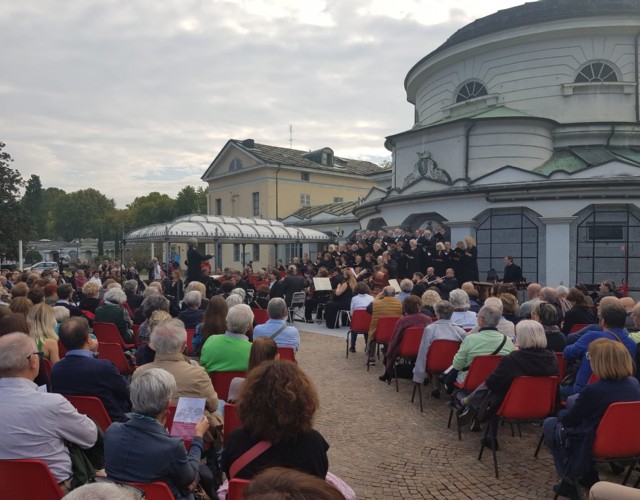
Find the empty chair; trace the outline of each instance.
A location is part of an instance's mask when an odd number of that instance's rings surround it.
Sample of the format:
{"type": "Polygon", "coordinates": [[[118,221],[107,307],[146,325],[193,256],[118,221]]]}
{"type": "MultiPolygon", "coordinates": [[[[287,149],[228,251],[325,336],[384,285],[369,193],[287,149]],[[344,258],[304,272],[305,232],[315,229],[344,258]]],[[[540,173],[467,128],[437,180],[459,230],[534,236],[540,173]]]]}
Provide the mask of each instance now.
{"type": "Polygon", "coordinates": [[[65,397],[76,409],[80,413],[91,417],[103,431],[106,431],[112,422],[110,417],[105,408],[103,403],[98,397],[92,396],[76,396],[66,395],[65,397]]]}
{"type": "Polygon", "coordinates": [[[42,460],[30,459],[18,459],[14,460],[0,460],[0,490],[2,498],[13,499],[32,499],[57,500],[63,497],[63,493],[46,464],[42,460]]]}

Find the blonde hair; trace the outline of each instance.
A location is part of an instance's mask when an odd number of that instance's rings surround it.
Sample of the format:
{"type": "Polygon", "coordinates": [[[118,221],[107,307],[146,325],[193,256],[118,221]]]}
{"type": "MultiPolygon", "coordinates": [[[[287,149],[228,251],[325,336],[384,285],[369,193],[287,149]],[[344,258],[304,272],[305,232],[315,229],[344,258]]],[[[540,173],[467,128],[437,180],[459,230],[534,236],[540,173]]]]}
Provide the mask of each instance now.
{"type": "Polygon", "coordinates": [[[476,242],[474,238],[471,236],[466,236],[464,239],[467,246],[468,247],[474,247],[476,246],[476,242]]]}
{"type": "Polygon", "coordinates": [[[437,302],[441,300],[441,296],[434,290],[428,290],[423,293],[421,298],[423,306],[427,306],[433,308],[437,302]]]}
{"type": "Polygon", "coordinates": [[[96,282],[92,281],[88,281],[88,282],[84,284],[82,288],[82,292],[85,296],[91,298],[97,298],[100,290],[100,287],[96,282]]]}
{"type": "Polygon", "coordinates": [[[627,348],[620,342],[605,338],[601,338],[595,340],[589,344],[588,351],[592,370],[600,379],[611,380],[620,380],[632,376],[634,373],[633,361],[627,348]]]}
{"type": "Polygon", "coordinates": [[[513,294],[509,293],[502,293],[499,297],[502,303],[503,307],[503,312],[509,314],[515,314],[518,308],[518,303],[517,299],[513,294]]]}
{"type": "Polygon", "coordinates": [[[190,291],[198,291],[201,293],[201,297],[206,297],[206,288],[204,284],[200,282],[196,281],[191,281],[187,286],[185,290],[185,294],[186,293],[190,291]]]}
{"type": "Polygon", "coordinates": [[[539,322],[532,320],[522,320],[517,323],[515,331],[516,339],[516,344],[522,349],[532,349],[536,348],[543,349],[547,347],[547,340],[543,326],[539,322]]]}
{"type": "Polygon", "coordinates": [[[31,337],[40,348],[46,339],[51,339],[57,341],[58,337],[55,332],[54,325],[56,321],[53,309],[52,307],[44,303],[40,303],[33,306],[29,311],[27,315],[27,323],[29,324],[30,328],[29,332],[31,337]]]}
{"type": "Polygon", "coordinates": [[[171,315],[167,311],[161,310],[156,310],[152,312],[150,317],[147,321],[148,328],[147,332],[151,333],[152,331],[158,324],[172,319],[171,315]]]}

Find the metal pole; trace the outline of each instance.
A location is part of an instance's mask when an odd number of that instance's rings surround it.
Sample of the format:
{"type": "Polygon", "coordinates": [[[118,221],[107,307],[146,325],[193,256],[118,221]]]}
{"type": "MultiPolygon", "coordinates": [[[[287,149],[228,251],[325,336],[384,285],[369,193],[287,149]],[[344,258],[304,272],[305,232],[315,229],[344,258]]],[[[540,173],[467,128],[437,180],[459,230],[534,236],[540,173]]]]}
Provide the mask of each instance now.
{"type": "Polygon", "coordinates": [[[246,263],[245,253],[246,243],[242,243],[242,262],[243,270],[244,270],[246,263]]]}
{"type": "Polygon", "coordinates": [[[24,269],[23,254],[23,241],[19,239],[18,246],[18,257],[19,269],[22,270],[24,269]]]}

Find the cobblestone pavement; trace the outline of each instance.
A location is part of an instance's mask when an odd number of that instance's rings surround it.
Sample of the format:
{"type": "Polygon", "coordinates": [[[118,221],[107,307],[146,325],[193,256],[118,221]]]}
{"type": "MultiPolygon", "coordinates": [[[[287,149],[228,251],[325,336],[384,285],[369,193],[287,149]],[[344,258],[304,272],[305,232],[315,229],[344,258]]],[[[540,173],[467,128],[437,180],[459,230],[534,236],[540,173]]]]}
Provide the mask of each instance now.
{"type": "MultiPolygon", "coordinates": [[[[417,498],[436,499],[542,499],[553,497],[552,487],[557,481],[550,453],[544,446],[536,460],[533,456],[539,435],[539,427],[522,425],[522,438],[512,437],[508,425],[500,429],[498,459],[500,479],[495,479],[491,450],[486,448],[481,462],[477,459],[481,433],[463,432],[463,441],[458,440],[454,421],[450,430],[446,427],[449,411],[445,399],[436,400],[430,397],[431,386],[423,387],[424,413],[420,412],[418,400],[411,404],[412,382],[400,379],[400,391],[396,392],[394,384],[389,385],[377,379],[383,370],[380,361],[367,373],[363,338],[358,336],[357,353],[345,357],[346,326],[332,332],[318,326],[296,323],[301,332],[301,347],[298,357],[299,364],[315,381],[320,395],[321,407],[314,424],[330,444],[329,456],[330,470],[344,479],[355,491],[359,499],[417,498]]],[[[615,476],[609,479],[618,483],[622,480],[615,476]]],[[[601,479],[609,477],[601,472],[601,479]]]]}

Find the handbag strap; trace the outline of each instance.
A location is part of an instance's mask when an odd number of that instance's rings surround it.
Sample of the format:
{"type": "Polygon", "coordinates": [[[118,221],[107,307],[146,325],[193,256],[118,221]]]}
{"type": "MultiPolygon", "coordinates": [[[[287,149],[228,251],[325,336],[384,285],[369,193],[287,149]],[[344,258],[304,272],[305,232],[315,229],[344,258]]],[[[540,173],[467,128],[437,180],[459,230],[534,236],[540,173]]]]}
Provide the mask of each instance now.
{"type": "Polygon", "coordinates": [[[231,465],[229,471],[230,475],[230,479],[236,476],[238,472],[244,468],[248,464],[256,458],[262,454],[272,446],[272,443],[268,441],[260,441],[255,445],[248,450],[235,460],[231,465]]]}
{"type": "Polygon", "coordinates": [[[270,336],[270,337],[272,340],[276,338],[280,333],[282,333],[287,326],[286,324],[282,326],[277,330],[277,331],[270,336]]]}
{"type": "Polygon", "coordinates": [[[508,336],[504,335],[502,341],[498,347],[497,348],[491,355],[495,355],[499,353],[505,344],[508,336]]]}

